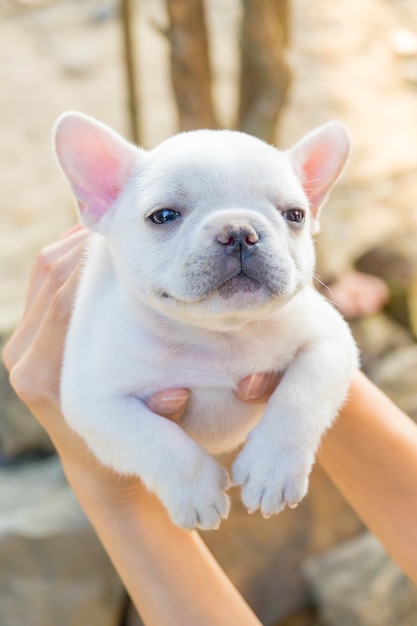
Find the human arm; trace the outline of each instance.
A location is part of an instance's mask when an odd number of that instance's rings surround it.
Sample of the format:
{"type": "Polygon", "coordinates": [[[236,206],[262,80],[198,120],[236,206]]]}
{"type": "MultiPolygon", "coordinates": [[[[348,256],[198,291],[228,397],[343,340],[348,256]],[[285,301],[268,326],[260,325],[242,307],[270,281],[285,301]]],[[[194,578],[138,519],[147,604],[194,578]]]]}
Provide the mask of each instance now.
{"type": "MultiPolygon", "coordinates": [[[[87,235],[85,230],[76,228],[56,243],[42,251],[34,265],[22,320],[5,348],[3,355],[12,386],[50,436],[60,456],[68,480],[147,626],[179,625],[228,626],[233,623],[243,626],[256,626],[260,623],[218,565],[196,533],[189,533],[174,526],[159,501],[143,488],[138,479],[120,476],[99,465],[84,443],[68,426],[61,413],[59,401],[59,382],[62,353],[80,266],[80,259],[87,235]]],[[[185,400],[189,392],[175,390],[175,396],[185,400]]],[[[172,405],[170,391],[167,413],[172,405]]],[[[172,420],[176,418],[175,410],[170,412],[172,420]]]]}
{"type": "MultiPolygon", "coordinates": [[[[417,583],[417,425],[407,416],[382,392],[359,371],[353,378],[347,400],[338,417],[322,440],[317,459],[340,491],[410,579],[417,583]]],[[[264,375],[257,374],[253,385],[248,377],[239,384],[238,395],[241,399],[255,402],[262,398],[265,402],[279,380],[270,374],[264,375]]],[[[156,402],[154,410],[159,408],[156,402]]],[[[176,406],[179,415],[181,410],[176,406]]]]}
{"type": "Polygon", "coordinates": [[[394,559],[408,576],[417,584],[417,426],[373,384],[359,371],[352,381],[349,396],[336,422],[323,439],[318,455],[318,460],[335,484],[373,533],[377,536],[394,559]]]}

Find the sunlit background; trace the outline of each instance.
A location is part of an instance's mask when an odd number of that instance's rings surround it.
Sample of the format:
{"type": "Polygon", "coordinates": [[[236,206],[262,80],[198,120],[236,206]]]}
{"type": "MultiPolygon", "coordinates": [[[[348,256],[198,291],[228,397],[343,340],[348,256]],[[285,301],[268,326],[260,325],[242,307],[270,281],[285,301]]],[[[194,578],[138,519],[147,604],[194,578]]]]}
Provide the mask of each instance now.
{"type": "MultiPolygon", "coordinates": [[[[206,35],[211,76],[200,74],[178,85],[174,81],[190,42],[175,22],[175,11],[187,4],[184,0],[141,0],[122,2],[99,0],[0,0],[0,336],[3,344],[20,316],[30,266],[37,252],[77,220],[69,190],[54,160],[50,133],[57,116],[69,108],[91,114],[148,149],[182,128],[207,125],[203,104],[210,107],[211,125],[249,130],[285,149],[315,126],[334,118],[346,123],[354,141],[352,157],[323,214],[323,227],[317,241],[319,277],[332,282],[353,268],[379,276],[389,287],[391,298],[385,309],[350,322],[362,349],[364,370],[412,416],[417,417],[417,3],[413,0],[289,0],[205,0],[205,32],[198,23],[190,30],[195,43],[206,35]],[[253,100],[254,111],[269,87],[258,82],[262,64],[250,67],[255,48],[246,48],[251,27],[259,29],[274,69],[285,68],[281,84],[283,100],[272,83],[271,98],[275,99],[276,116],[273,131],[265,131],[261,113],[254,113],[254,126],[243,120],[242,106],[253,100]],[[272,12],[264,24],[257,25],[249,10],[272,12]],[[242,70],[241,50],[245,49],[250,69],[242,70]],[[197,95],[196,113],[186,111],[197,95]]],[[[267,521],[247,516],[236,499],[231,517],[218,532],[207,535],[208,544],[265,624],[276,626],[407,626],[417,623],[416,596],[400,573],[317,468],[309,496],[300,508],[267,521]]],[[[1,626],[139,625],[116,577],[67,488],[48,442],[15,398],[1,372],[0,441],[0,591],[0,622],[1,626]]],[[[199,0],[188,0],[188,10],[200,4],[199,0]]]]}

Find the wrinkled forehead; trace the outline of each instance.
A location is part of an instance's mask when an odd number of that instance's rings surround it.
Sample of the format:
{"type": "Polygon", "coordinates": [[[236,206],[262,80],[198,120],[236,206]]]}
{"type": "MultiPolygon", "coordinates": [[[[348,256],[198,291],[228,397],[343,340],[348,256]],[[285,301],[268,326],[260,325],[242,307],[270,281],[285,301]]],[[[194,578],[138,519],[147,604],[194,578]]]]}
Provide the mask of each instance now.
{"type": "Polygon", "coordinates": [[[285,153],[278,150],[253,137],[240,132],[228,131],[202,131],[182,133],[167,140],[149,153],[142,164],[139,179],[140,190],[155,204],[165,204],[172,202],[195,204],[201,202],[214,204],[223,203],[242,206],[251,205],[261,198],[273,203],[300,203],[305,198],[285,153]]]}

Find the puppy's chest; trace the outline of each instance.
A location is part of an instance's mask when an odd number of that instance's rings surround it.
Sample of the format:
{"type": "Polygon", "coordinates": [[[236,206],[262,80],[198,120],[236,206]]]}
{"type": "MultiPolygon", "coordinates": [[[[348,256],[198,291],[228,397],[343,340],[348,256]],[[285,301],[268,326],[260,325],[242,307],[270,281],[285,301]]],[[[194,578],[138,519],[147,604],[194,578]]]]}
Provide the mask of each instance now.
{"type": "Polygon", "coordinates": [[[284,369],[293,357],[296,349],[275,336],[266,336],[262,338],[252,336],[232,337],[212,336],[208,335],[203,341],[192,343],[156,343],[153,350],[148,353],[147,361],[151,370],[158,374],[158,387],[165,388],[169,385],[187,386],[194,389],[233,389],[242,378],[252,373],[284,369]]]}
{"type": "Polygon", "coordinates": [[[214,342],[214,346],[196,346],[195,350],[173,349],[163,355],[163,349],[159,354],[157,369],[164,373],[159,378],[158,388],[181,386],[191,388],[191,396],[181,422],[183,428],[193,438],[215,454],[234,449],[244,441],[249,431],[254,427],[261,417],[264,406],[239,402],[234,393],[238,382],[245,376],[254,372],[280,369],[280,361],[273,352],[252,350],[250,345],[237,346],[232,343],[226,350],[214,342]]]}

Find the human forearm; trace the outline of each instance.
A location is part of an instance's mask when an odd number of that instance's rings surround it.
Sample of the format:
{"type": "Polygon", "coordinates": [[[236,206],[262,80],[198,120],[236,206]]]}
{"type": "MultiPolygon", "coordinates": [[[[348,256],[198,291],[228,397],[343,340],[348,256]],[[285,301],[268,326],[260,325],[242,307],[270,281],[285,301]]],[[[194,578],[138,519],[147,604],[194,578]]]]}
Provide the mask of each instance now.
{"type": "Polygon", "coordinates": [[[127,481],[125,486],[114,491],[102,487],[102,480],[97,481],[91,471],[85,479],[78,472],[67,468],[67,475],[77,496],[138,610],[147,626],[196,626],[229,626],[234,623],[243,626],[259,626],[260,623],[226,576],[196,533],[189,533],[173,525],[161,504],[153,495],[145,491],[137,480],[127,481]]]}
{"type": "Polygon", "coordinates": [[[319,452],[318,459],[332,480],[358,513],[365,523],[383,543],[387,550],[410,577],[417,582],[417,426],[366,378],[361,373],[354,378],[349,397],[338,419],[331,430],[326,434],[319,452]]]}

